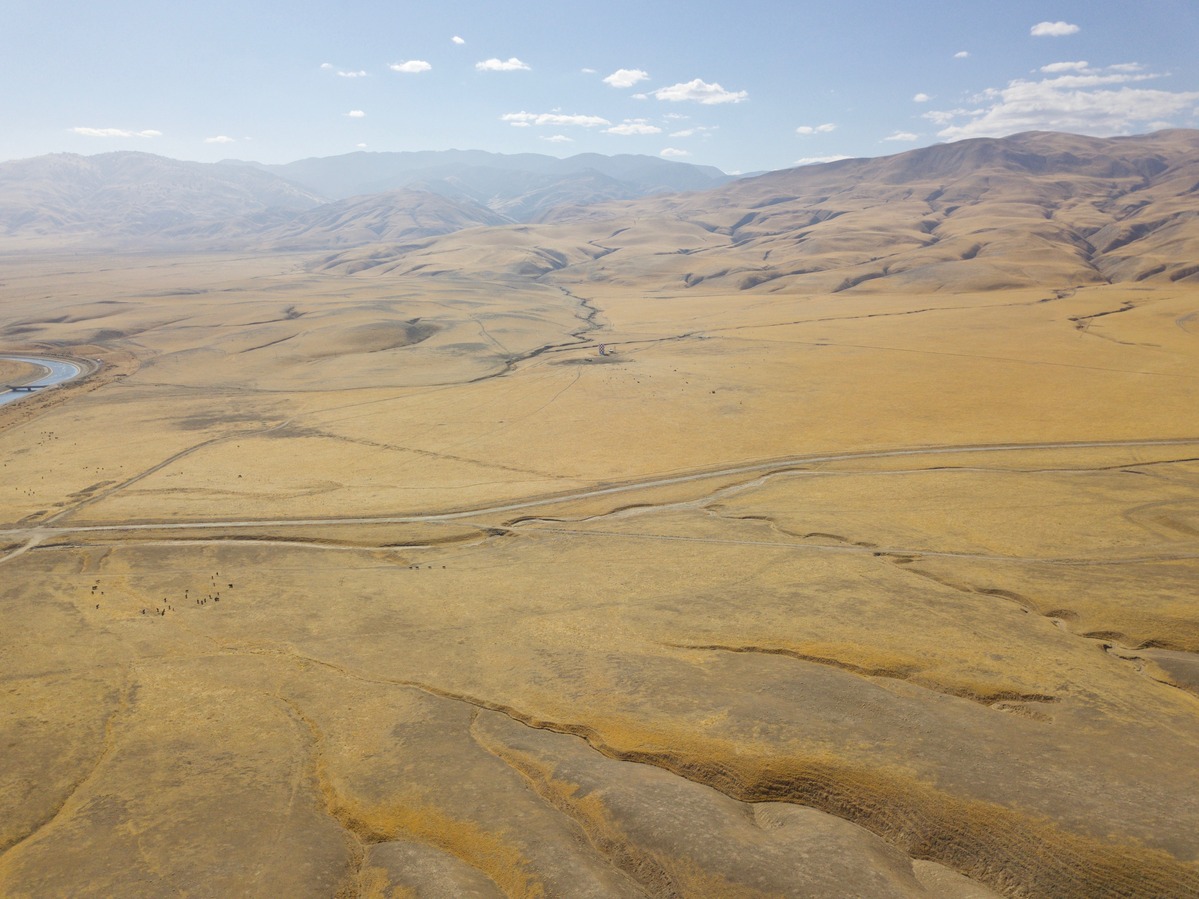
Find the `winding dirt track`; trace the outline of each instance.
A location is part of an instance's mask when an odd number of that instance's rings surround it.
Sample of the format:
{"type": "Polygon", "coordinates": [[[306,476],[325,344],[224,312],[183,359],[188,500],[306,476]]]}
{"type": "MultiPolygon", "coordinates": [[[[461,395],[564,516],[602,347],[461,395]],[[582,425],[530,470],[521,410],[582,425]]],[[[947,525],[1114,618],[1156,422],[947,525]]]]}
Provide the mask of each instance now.
{"type": "MultiPolygon", "coordinates": [[[[1069,449],[1122,448],[1199,445],[1199,437],[1116,441],[1083,441],[935,446],[828,454],[809,454],[726,466],[682,474],[645,478],[624,483],[544,496],[513,502],[450,511],[403,515],[347,516],[299,518],[204,520],[86,525],[55,525],[48,524],[0,528],[0,538],[38,542],[52,535],[101,532],[158,531],[263,527],[429,523],[455,521],[520,511],[533,508],[731,476],[783,472],[796,466],[848,461],[920,456],[943,456],[998,452],[1020,452],[1069,449]]],[[[0,558],[0,563],[24,551],[24,547],[0,558]]]]}

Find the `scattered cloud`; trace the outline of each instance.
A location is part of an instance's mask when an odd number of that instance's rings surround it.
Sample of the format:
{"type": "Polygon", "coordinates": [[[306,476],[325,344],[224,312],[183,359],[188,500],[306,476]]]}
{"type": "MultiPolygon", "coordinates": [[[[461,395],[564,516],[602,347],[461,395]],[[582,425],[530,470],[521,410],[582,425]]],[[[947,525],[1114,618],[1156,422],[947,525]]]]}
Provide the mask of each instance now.
{"type": "Polygon", "coordinates": [[[728,103],[738,103],[749,98],[747,91],[728,91],[717,83],[707,83],[698,78],[689,82],[676,84],[653,91],[652,95],[658,99],[673,102],[690,101],[708,105],[728,103]]]}
{"type": "Polygon", "coordinates": [[[977,137],[997,137],[1030,130],[1055,130],[1101,136],[1125,134],[1147,126],[1158,127],[1181,115],[1194,117],[1199,99],[1199,91],[1175,92],[1132,86],[1161,76],[1150,73],[1128,70],[1127,64],[1104,69],[1076,68],[1072,65],[1056,74],[1039,80],[1014,80],[1005,87],[988,89],[975,98],[978,108],[929,111],[924,117],[942,127],[937,136],[949,140],[977,137]]]}
{"type": "Polygon", "coordinates": [[[958,59],[965,59],[970,56],[969,52],[963,50],[955,53],[953,58],[958,59]]]}
{"type": "Polygon", "coordinates": [[[661,128],[651,124],[646,119],[635,119],[633,120],[626,120],[620,124],[605,129],[606,133],[621,135],[644,135],[661,133],[661,128]]]}
{"type": "Polygon", "coordinates": [[[1058,37],[1072,35],[1077,33],[1081,30],[1080,26],[1062,21],[1052,22],[1044,21],[1033,26],[1030,30],[1030,35],[1038,37],[1058,37]]]}
{"type": "Polygon", "coordinates": [[[162,132],[151,129],[136,131],[114,128],[103,128],[75,127],[71,129],[74,133],[84,136],[107,138],[111,137],[124,138],[154,138],[162,136],[162,132]]]}
{"type": "Polygon", "coordinates": [[[335,71],[336,76],[347,78],[354,78],[365,77],[369,74],[364,70],[352,71],[347,71],[339,70],[331,63],[325,62],[320,65],[320,69],[327,71],[335,71]]]}
{"type": "Polygon", "coordinates": [[[629,88],[640,82],[649,79],[648,73],[639,69],[626,69],[622,68],[617,70],[611,74],[602,79],[604,83],[616,88],[629,88]]]}
{"type": "Polygon", "coordinates": [[[802,135],[811,135],[819,133],[829,133],[835,130],[837,126],[833,123],[824,123],[824,124],[813,126],[804,125],[796,128],[796,133],[802,135]]]}
{"type": "Polygon", "coordinates": [[[551,136],[542,136],[541,139],[548,142],[557,143],[573,142],[573,138],[562,134],[558,134],[551,136]]]}
{"type": "Polygon", "coordinates": [[[917,133],[898,131],[883,139],[886,141],[909,142],[916,141],[918,137],[917,133]]]}
{"type": "Polygon", "coordinates": [[[368,145],[365,143],[357,143],[356,146],[357,149],[366,149],[368,145]]]}
{"type": "Polygon", "coordinates": [[[466,43],[466,42],[461,36],[455,35],[451,39],[452,42],[457,45],[462,45],[466,43]]]}
{"type": "Polygon", "coordinates": [[[475,68],[480,71],[510,71],[531,70],[530,66],[515,57],[512,57],[507,60],[501,60],[497,58],[493,58],[475,63],[475,68]]]}
{"type": "Polygon", "coordinates": [[[707,136],[709,132],[717,130],[719,126],[696,126],[670,133],[671,137],[687,138],[697,135],[707,136]]]}
{"type": "Polygon", "coordinates": [[[845,155],[830,155],[832,156],[810,157],[804,157],[794,161],[793,165],[798,166],[802,166],[822,164],[839,161],[846,159],[853,158],[845,155]]]}
{"type": "Polygon", "coordinates": [[[236,141],[236,139],[232,137],[224,135],[220,135],[216,136],[210,137],[204,139],[204,142],[210,144],[228,144],[236,141]]]}
{"type": "Polygon", "coordinates": [[[667,147],[662,150],[659,155],[665,158],[674,158],[685,157],[691,155],[689,151],[677,148],[667,147]]]}
{"type": "Polygon", "coordinates": [[[422,60],[409,60],[398,63],[389,64],[389,70],[401,73],[420,73],[429,71],[432,67],[429,62],[422,60]]]}
{"type": "Polygon", "coordinates": [[[345,114],[347,117],[354,118],[363,118],[366,114],[363,110],[359,110],[355,109],[350,111],[345,114]]]}
{"type": "Polygon", "coordinates": [[[951,110],[934,110],[924,113],[922,117],[932,122],[937,125],[947,125],[956,118],[979,116],[983,115],[986,109],[980,108],[969,110],[962,108],[958,108],[951,110]]]}
{"type": "Polygon", "coordinates": [[[1142,72],[1145,68],[1144,64],[1134,62],[1124,63],[1111,65],[1107,67],[1108,71],[1116,72],[1133,73],[1142,72]]]}
{"type": "Polygon", "coordinates": [[[931,100],[933,98],[931,96],[925,93],[921,92],[914,95],[913,98],[913,102],[920,103],[925,103],[931,100]]]}
{"type": "Polygon", "coordinates": [[[1041,67],[1041,73],[1053,74],[1070,71],[1085,71],[1089,68],[1087,61],[1066,61],[1049,64],[1041,67]]]}
{"type": "Polygon", "coordinates": [[[522,111],[518,113],[509,113],[501,116],[501,120],[518,127],[553,125],[571,125],[585,127],[593,127],[611,125],[610,121],[598,116],[582,115],[571,115],[554,112],[537,114],[522,111]]]}
{"type": "Polygon", "coordinates": [[[597,70],[589,67],[585,67],[580,70],[582,74],[597,74],[597,70]]]}

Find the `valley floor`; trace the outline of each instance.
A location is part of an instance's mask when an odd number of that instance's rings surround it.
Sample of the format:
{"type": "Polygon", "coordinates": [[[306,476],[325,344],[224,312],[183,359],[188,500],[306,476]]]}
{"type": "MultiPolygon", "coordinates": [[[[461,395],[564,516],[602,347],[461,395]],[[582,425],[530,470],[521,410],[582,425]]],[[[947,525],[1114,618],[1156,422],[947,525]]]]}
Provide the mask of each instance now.
{"type": "Polygon", "coordinates": [[[665,294],[537,281],[359,277],[313,273],[299,256],[90,258],[30,255],[1,262],[0,350],[100,359],[100,372],[0,409],[0,894],[20,895],[537,896],[1199,896],[1199,293],[1193,287],[1140,285],[969,293],[665,294]]]}

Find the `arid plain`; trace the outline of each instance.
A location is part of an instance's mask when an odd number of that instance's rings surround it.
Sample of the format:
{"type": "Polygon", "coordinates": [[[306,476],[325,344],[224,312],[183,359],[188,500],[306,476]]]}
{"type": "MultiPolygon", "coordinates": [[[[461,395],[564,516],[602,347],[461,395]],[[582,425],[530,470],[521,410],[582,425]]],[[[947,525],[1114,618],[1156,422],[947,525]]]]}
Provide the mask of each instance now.
{"type": "MultiPolygon", "coordinates": [[[[1,258],[0,351],[99,360],[96,374],[0,408],[0,895],[239,896],[1199,896],[1199,290],[1184,266],[1199,257],[1193,224],[1141,254],[1060,247],[1042,232],[1069,216],[1028,216],[1015,200],[942,209],[923,187],[872,213],[873,231],[853,209],[778,228],[752,273],[731,200],[657,200],[541,225],[466,230],[413,247],[372,247],[346,253],[134,254],[12,250],[1,258]],[[686,202],[722,210],[698,228],[686,202]],[[788,273],[761,277],[788,252],[788,273]]],[[[1010,182],[1026,206],[1035,181],[1010,182]]],[[[29,372],[0,362],[6,384],[29,372]]]]}

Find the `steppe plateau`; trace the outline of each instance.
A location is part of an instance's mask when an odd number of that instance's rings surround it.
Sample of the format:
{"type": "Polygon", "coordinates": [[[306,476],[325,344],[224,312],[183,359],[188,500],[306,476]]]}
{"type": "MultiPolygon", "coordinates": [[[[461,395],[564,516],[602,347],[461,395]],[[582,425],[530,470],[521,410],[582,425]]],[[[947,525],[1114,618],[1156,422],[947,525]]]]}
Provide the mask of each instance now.
{"type": "MultiPolygon", "coordinates": [[[[306,233],[303,250],[264,246],[100,250],[50,232],[0,242],[0,352],[98,360],[95,374],[0,408],[0,894],[8,896],[1197,896],[1199,881],[1199,134],[1179,131],[1120,141],[1038,133],[776,173],[701,191],[558,209],[530,221],[347,246],[306,233]]],[[[27,380],[28,368],[0,361],[0,382],[27,380]]]]}

